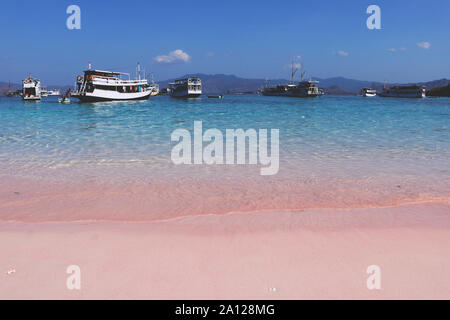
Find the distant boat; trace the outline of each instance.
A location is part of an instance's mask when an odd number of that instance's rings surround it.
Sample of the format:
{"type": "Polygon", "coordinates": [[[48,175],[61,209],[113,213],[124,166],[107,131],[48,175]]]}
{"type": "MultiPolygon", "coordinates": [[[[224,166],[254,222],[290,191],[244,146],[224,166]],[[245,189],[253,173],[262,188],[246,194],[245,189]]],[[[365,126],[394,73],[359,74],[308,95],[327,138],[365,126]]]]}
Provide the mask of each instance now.
{"type": "Polygon", "coordinates": [[[208,95],[208,98],[212,98],[223,99],[224,97],[224,95],[208,95]]]}
{"type": "Polygon", "coordinates": [[[62,97],[64,98],[59,98],[58,101],[59,103],[70,104],[71,102],[70,98],[66,97],[62,97]]]}
{"type": "Polygon", "coordinates": [[[55,89],[51,90],[48,90],[48,92],[47,90],[48,96],[60,96],[61,94],[59,90],[55,89]]]}
{"type": "Polygon", "coordinates": [[[91,70],[89,64],[89,69],[85,71],[83,76],[79,75],[77,78],[76,89],[72,94],[72,96],[77,98],[81,101],[86,102],[111,101],[136,100],[145,100],[149,98],[153,90],[149,85],[147,79],[141,79],[140,70],[140,65],[138,64],[137,72],[138,74],[135,80],[130,80],[130,74],[117,72],[97,70],[91,70]],[[128,76],[128,80],[122,79],[122,76],[128,76]]]}
{"type": "Polygon", "coordinates": [[[8,88],[8,92],[6,93],[6,97],[14,97],[15,93],[14,95],[14,92],[11,91],[11,84],[9,81],[8,88]]]}
{"type": "Polygon", "coordinates": [[[276,96],[293,97],[304,98],[311,97],[315,97],[323,95],[323,91],[318,87],[318,81],[314,81],[302,81],[295,84],[294,83],[286,85],[277,85],[276,87],[272,87],[264,88],[261,95],[268,96],[276,96]]]}
{"type": "Polygon", "coordinates": [[[266,86],[261,92],[262,95],[267,96],[272,96],[295,97],[301,98],[312,97],[317,97],[323,95],[323,91],[318,87],[318,81],[302,81],[305,72],[301,72],[301,81],[296,83],[294,81],[295,73],[299,70],[296,68],[294,68],[294,62],[292,62],[291,80],[289,84],[279,85],[275,87],[270,87],[266,86]]]}
{"type": "Polygon", "coordinates": [[[377,95],[377,91],[373,89],[369,88],[363,88],[361,91],[361,95],[364,97],[375,97],[377,95]]]}
{"type": "Polygon", "coordinates": [[[70,104],[71,102],[70,98],[69,97],[70,93],[71,95],[71,91],[69,88],[61,99],[60,97],[58,100],[59,103],[70,104]]]}
{"type": "Polygon", "coordinates": [[[170,92],[171,97],[182,98],[192,98],[199,97],[202,93],[202,83],[200,78],[196,77],[191,77],[193,78],[179,79],[174,81],[174,82],[169,84],[170,92]]]}
{"type": "Polygon", "coordinates": [[[385,97],[408,98],[425,98],[426,96],[426,88],[422,86],[415,85],[411,85],[409,86],[395,86],[388,88],[384,88],[382,92],[378,94],[380,95],[378,96],[385,97]]]}
{"type": "Polygon", "coordinates": [[[155,96],[159,94],[160,93],[160,89],[158,84],[153,82],[149,84],[149,90],[151,90],[150,96],[155,96]]]}
{"type": "Polygon", "coordinates": [[[39,79],[31,78],[31,74],[30,76],[22,81],[22,99],[26,101],[41,100],[41,92],[40,81],[39,79]]]}
{"type": "Polygon", "coordinates": [[[41,87],[41,97],[48,97],[48,92],[46,88],[45,87],[41,87]]]}

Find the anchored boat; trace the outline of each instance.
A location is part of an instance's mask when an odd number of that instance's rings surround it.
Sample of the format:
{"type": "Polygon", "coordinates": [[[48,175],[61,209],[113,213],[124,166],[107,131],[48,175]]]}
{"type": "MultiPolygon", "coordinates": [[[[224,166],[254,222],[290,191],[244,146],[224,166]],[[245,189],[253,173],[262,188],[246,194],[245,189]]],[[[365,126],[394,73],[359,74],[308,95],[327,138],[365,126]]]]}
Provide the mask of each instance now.
{"type": "Polygon", "coordinates": [[[11,84],[9,81],[8,88],[8,92],[6,93],[6,97],[13,97],[14,95],[14,93],[15,92],[11,91],[11,84]]]}
{"type": "Polygon", "coordinates": [[[31,74],[28,78],[23,80],[22,83],[22,99],[26,101],[32,101],[41,100],[41,93],[40,80],[35,78],[31,78],[31,74]]]}
{"type": "Polygon", "coordinates": [[[267,82],[265,87],[261,93],[265,96],[273,96],[296,97],[302,98],[311,97],[315,97],[323,95],[323,91],[318,87],[318,81],[314,81],[311,79],[308,81],[303,81],[303,77],[306,73],[302,71],[300,82],[295,83],[294,80],[295,75],[298,70],[299,69],[294,67],[294,62],[292,62],[291,80],[289,84],[279,85],[275,87],[268,87],[267,82]]]}
{"type": "Polygon", "coordinates": [[[384,88],[382,92],[378,94],[380,95],[378,96],[385,97],[408,98],[425,98],[426,96],[426,88],[422,86],[415,85],[411,85],[409,86],[395,86],[388,88],[384,88]]]}
{"type": "Polygon", "coordinates": [[[51,90],[48,90],[48,96],[60,96],[61,94],[59,90],[55,89],[51,90]]]}
{"type": "Polygon", "coordinates": [[[369,88],[363,88],[361,91],[361,95],[364,97],[375,97],[377,95],[377,91],[373,89],[369,88]]]}
{"type": "Polygon", "coordinates": [[[46,88],[45,87],[41,87],[41,97],[48,97],[48,92],[46,88]]]}
{"type": "Polygon", "coordinates": [[[197,77],[192,78],[180,79],[173,82],[169,84],[170,92],[171,97],[183,98],[192,98],[199,97],[202,93],[202,84],[201,79],[197,77]]]}
{"type": "Polygon", "coordinates": [[[154,88],[149,86],[147,79],[141,79],[139,63],[138,65],[138,74],[135,80],[131,80],[130,74],[126,73],[98,70],[91,70],[89,64],[89,69],[85,71],[83,76],[79,75],[77,79],[75,91],[71,95],[83,102],[113,101],[130,100],[147,100],[153,92],[154,88]],[[129,78],[125,80],[121,78],[125,76],[129,78]]]}
{"type": "Polygon", "coordinates": [[[268,87],[263,89],[262,94],[265,96],[276,96],[295,97],[304,98],[311,97],[315,97],[323,95],[323,91],[320,90],[318,86],[319,81],[315,81],[309,80],[311,81],[302,81],[295,84],[294,83],[286,85],[278,85],[275,87],[268,87]]]}

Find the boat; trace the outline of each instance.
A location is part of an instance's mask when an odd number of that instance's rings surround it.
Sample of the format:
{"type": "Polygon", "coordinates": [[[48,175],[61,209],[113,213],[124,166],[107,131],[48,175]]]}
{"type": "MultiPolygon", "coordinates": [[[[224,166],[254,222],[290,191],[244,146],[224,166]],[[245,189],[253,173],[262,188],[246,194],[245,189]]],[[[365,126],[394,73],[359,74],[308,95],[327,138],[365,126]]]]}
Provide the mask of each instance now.
{"type": "Polygon", "coordinates": [[[201,79],[197,77],[193,77],[191,78],[179,79],[169,84],[170,92],[171,97],[182,98],[192,98],[199,97],[202,93],[202,86],[201,79]]]}
{"type": "Polygon", "coordinates": [[[48,96],[60,96],[61,94],[59,90],[55,89],[51,90],[48,90],[48,96]]]}
{"type": "Polygon", "coordinates": [[[377,91],[373,89],[369,88],[363,88],[361,91],[361,96],[366,97],[375,97],[377,95],[377,91]]]}
{"type": "Polygon", "coordinates": [[[152,72],[151,77],[151,81],[149,85],[149,90],[151,90],[151,92],[150,96],[155,96],[159,94],[160,94],[160,88],[158,84],[154,81],[154,76],[152,72]]]}
{"type": "Polygon", "coordinates": [[[9,81],[8,88],[8,92],[6,93],[6,97],[14,97],[14,95],[15,95],[13,91],[11,91],[11,84],[9,81]]]}
{"type": "Polygon", "coordinates": [[[208,95],[208,98],[210,98],[223,99],[224,97],[224,95],[208,95]]]}
{"type": "Polygon", "coordinates": [[[41,87],[41,97],[48,97],[48,92],[46,88],[45,87],[41,87]]]}
{"type": "Polygon", "coordinates": [[[59,98],[58,101],[59,103],[70,104],[71,102],[70,98],[66,97],[62,97],[64,98],[59,98]]]}
{"type": "Polygon", "coordinates": [[[70,98],[69,97],[70,93],[71,95],[71,89],[68,89],[62,98],[59,98],[58,101],[59,103],[70,104],[71,102],[70,98]]]}
{"type": "Polygon", "coordinates": [[[407,98],[425,98],[426,96],[426,89],[424,86],[414,85],[411,85],[407,86],[394,86],[387,88],[385,87],[381,93],[379,93],[379,96],[384,97],[407,98]]]}
{"type": "Polygon", "coordinates": [[[31,74],[30,76],[22,81],[22,99],[26,101],[32,101],[41,100],[41,93],[40,80],[35,78],[31,78],[31,74]]]}
{"type": "Polygon", "coordinates": [[[323,90],[319,89],[318,84],[320,82],[311,80],[309,81],[301,81],[297,83],[293,83],[285,85],[278,85],[275,87],[267,87],[262,90],[262,95],[267,96],[275,96],[294,97],[303,98],[312,97],[316,97],[320,96],[324,94],[323,90]]]}
{"type": "Polygon", "coordinates": [[[151,90],[150,96],[155,96],[159,94],[160,92],[159,85],[156,83],[153,82],[149,84],[149,90],[151,90]]]}
{"type": "Polygon", "coordinates": [[[308,81],[303,81],[304,72],[301,73],[301,77],[299,82],[295,83],[294,79],[295,73],[299,70],[296,68],[294,68],[294,62],[292,62],[291,80],[289,84],[278,85],[274,87],[268,87],[268,81],[266,81],[266,86],[261,92],[262,95],[267,96],[273,96],[296,97],[302,98],[313,97],[317,97],[323,95],[324,92],[318,86],[319,81],[314,81],[311,79],[308,81]]]}
{"type": "Polygon", "coordinates": [[[88,70],[84,70],[84,75],[77,76],[76,87],[74,91],[71,95],[83,102],[116,101],[139,100],[145,100],[149,98],[153,90],[149,85],[147,79],[141,79],[140,66],[138,63],[138,73],[135,80],[132,80],[129,73],[125,73],[99,70],[91,70],[91,65],[89,64],[88,70]],[[129,79],[122,79],[125,75],[129,79]]]}

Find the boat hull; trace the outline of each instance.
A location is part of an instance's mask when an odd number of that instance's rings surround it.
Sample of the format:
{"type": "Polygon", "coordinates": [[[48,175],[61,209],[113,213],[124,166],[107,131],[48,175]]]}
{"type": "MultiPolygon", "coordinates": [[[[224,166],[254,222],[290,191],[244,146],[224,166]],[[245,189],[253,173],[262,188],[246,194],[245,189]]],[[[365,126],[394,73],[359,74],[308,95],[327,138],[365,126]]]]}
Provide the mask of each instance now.
{"type": "Polygon", "coordinates": [[[201,96],[201,93],[182,93],[180,94],[171,94],[171,97],[176,98],[197,98],[201,96]]]}
{"type": "Polygon", "coordinates": [[[290,92],[284,93],[276,93],[266,92],[262,92],[262,95],[265,96],[273,96],[282,97],[301,98],[314,98],[319,96],[322,94],[315,94],[297,93],[290,92]]]}
{"type": "Polygon", "coordinates": [[[379,96],[382,97],[400,98],[425,98],[425,94],[388,94],[380,93],[379,96]]]}
{"type": "Polygon", "coordinates": [[[22,97],[23,101],[40,101],[41,99],[41,97],[22,97]]]}
{"type": "Polygon", "coordinates": [[[122,99],[112,98],[99,97],[91,96],[87,96],[71,95],[75,98],[79,99],[81,103],[82,102],[98,102],[117,101],[131,101],[144,100],[148,100],[150,95],[144,96],[145,97],[127,98],[122,99]]]}
{"type": "Polygon", "coordinates": [[[150,98],[151,92],[150,90],[148,91],[133,93],[128,93],[108,92],[104,92],[101,90],[96,90],[92,93],[88,93],[80,94],[76,92],[72,94],[72,97],[79,99],[82,102],[94,102],[117,101],[125,101],[146,100],[150,98]]]}

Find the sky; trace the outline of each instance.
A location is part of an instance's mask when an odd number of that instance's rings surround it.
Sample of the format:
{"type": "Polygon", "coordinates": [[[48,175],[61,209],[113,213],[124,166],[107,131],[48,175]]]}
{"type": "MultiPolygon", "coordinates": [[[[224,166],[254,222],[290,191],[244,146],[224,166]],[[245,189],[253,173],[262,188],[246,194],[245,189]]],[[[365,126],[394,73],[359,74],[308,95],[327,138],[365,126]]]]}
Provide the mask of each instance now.
{"type": "Polygon", "coordinates": [[[342,77],[363,80],[408,83],[450,78],[450,0],[379,0],[303,1],[230,0],[162,1],[71,0],[37,1],[2,1],[0,12],[0,80],[18,83],[30,73],[46,84],[65,85],[74,83],[77,75],[87,68],[89,61],[94,68],[135,73],[135,67],[138,60],[148,73],[152,72],[156,80],[166,80],[190,73],[231,74],[246,78],[265,78],[276,79],[289,77],[289,65],[295,56],[295,63],[302,63],[308,75],[321,78],[342,77]],[[68,30],[66,23],[70,15],[66,11],[70,5],[78,5],[81,11],[81,29],[68,30]],[[370,15],[366,11],[370,5],[378,5],[381,11],[381,29],[369,30],[366,23],[370,15]]]}

